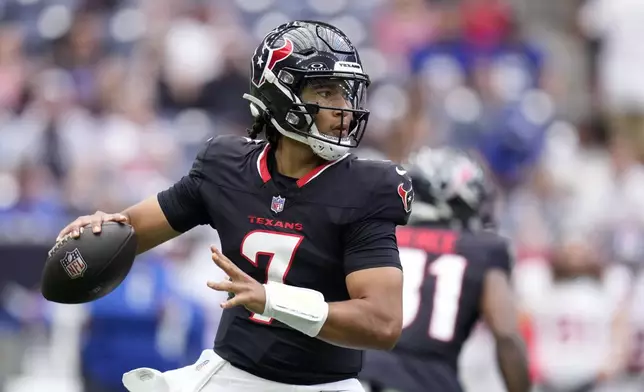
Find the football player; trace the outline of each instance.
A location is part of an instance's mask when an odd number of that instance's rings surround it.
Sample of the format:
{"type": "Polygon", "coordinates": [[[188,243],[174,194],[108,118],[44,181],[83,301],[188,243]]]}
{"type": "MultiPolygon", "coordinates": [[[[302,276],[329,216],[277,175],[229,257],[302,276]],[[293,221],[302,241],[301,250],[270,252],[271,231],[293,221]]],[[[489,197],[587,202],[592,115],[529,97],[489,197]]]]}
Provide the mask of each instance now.
{"type": "Polygon", "coordinates": [[[326,390],[363,391],[357,376],[362,367],[362,349],[391,349],[399,338],[402,322],[402,274],[395,234],[396,225],[406,225],[414,196],[411,181],[404,170],[388,161],[359,160],[349,152],[361,142],[370,113],[364,107],[369,78],[363,69],[357,50],[343,32],[328,24],[310,21],[295,21],[280,26],[267,34],[252,56],[250,90],[245,96],[255,120],[248,137],[220,136],[207,140],[188,174],[170,188],[118,214],[98,213],[77,219],[59,234],[77,236],[86,224],[97,234],[105,221],[128,222],[137,233],[141,253],[199,225],[209,225],[218,232],[223,246],[212,249],[212,260],[227,273],[231,280],[207,283],[212,289],[229,292],[213,350],[204,352],[198,364],[183,371],[197,373],[185,378],[179,370],[164,374],[142,368],[124,375],[124,382],[131,391],[148,391],[154,383],[199,383],[202,391],[315,391],[326,390]],[[266,140],[256,139],[263,132],[266,140]]]}
{"type": "Polygon", "coordinates": [[[373,385],[373,390],[384,388],[405,392],[459,392],[463,390],[459,382],[457,364],[461,348],[481,317],[495,336],[498,361],[508,392],[528,392],[530,385],[526,355],[518,326],[518,317],[510,284],[511,258],[507,242],[489,227],[493,222],[491,187],[486,180],[482,167],[465,153],[448,149],[429,150],[423,149],[410,159],[409,171],[417,197],[410,220],[410,226],[399,229],[397,235],[405,277],[404,289],[403,334],[392,352],[368,351],[361,378],[373,385]]]}

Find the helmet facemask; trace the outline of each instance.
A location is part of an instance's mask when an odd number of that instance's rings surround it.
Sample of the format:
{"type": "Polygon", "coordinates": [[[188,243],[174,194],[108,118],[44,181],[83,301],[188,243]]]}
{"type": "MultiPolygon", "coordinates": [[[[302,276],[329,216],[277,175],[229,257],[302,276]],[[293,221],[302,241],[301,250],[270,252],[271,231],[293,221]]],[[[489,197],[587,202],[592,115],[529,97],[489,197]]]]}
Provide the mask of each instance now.
{"type": "Polygon", "coordinates": [[[348,72],[310,72],[287,68],[280,71],[277,77],[267,76],[265,80],[279,90],[281,94],[272,94],[274,108],[287,108],[283,110],[276,109],[271,115],[273,126],[285,136],[310,145],[315,153],[328,160],[337,159],[347,153],[348,149],[357,147],[363,137],[369,117],[369,111],[365,109],[367,88],[369,84],[368,78],[364,75],[348,72]],[[334,113],[325,116],[326,129],[319,129],[316,119],[322,110],[334,113]],[[337,124],[327,124],[332,116],[337,118],[337,124]],[[331,129],[337,126],[341,129],[331,129]]]}
{"type": "Polygon", "coordinates": [[[369,114],[365,108],[368,80],[357,77],[353,74],[347,75],[337,73],[330,76],[324,75],[310,75],[304,76],[298,86],[294,88],[297,98],[285,116],[285,128],[289,131],[294,132],[313,139],[341,147],[352,148],[357,147],[364,134],[369,114]],[[324,112],[325,116],[316,122],[317,116],[324,112]]]}

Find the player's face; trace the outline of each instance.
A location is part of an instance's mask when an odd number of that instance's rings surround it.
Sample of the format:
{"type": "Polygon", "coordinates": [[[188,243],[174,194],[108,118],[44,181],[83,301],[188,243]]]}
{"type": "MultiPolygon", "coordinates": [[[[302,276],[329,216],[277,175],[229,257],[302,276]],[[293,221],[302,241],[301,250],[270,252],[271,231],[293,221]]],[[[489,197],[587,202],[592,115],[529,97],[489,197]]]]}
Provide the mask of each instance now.
{"type": "Polygon", "coordinates": [[[350,82],[343,80],[337,80],[322,79],[310,81],[303,89],[301,96],[303,102],[316,104],[321,107],[315,119],[315,123],[317,128],[320,133],[330,136],[342,138],[348,137],[353,116],[352,112],[345,109],[352,109],[353,94],[351,93],[350,82]]]}

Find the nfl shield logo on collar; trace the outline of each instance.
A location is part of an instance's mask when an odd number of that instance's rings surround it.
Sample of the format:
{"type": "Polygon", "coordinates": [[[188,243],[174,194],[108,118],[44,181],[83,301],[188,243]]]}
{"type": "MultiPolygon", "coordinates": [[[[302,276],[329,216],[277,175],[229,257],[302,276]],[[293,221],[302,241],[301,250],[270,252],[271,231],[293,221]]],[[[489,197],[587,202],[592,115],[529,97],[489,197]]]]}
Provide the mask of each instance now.
{"type": "Polygon", "coordinates": [[[67,252],[63,259],[60,260],[61,264],[71,279],[75,279],[83,276],[84,273],[87,269],[87,265],[78,249],[77,248],[70,252],[67,252]]]}
{"type": "Polygon", "coordinates": [[[285,198],[282,197],[278,195],[279,196],[273,196],[271,204],[271,210],[276,213],[279,213],[284,210],[285,198]]]}

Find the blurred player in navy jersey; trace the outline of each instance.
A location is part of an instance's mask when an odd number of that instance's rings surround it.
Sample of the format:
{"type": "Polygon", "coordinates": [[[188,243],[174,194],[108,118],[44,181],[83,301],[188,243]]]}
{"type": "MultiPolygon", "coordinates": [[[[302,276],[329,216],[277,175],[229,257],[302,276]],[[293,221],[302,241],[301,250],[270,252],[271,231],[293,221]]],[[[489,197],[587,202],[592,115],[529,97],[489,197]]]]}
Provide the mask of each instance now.
{"type": "Polygon", "coordinates": [[[207,140],[188,174],[168,189],[118,214],[99,213],[75,220],[60,233],[76,236],[85,225],[98,232],[103,221],[129,222],[138,233],[140,253],[200,225],[209,225],[218,231],[222,244],[221,249],[212,248],[212,259],[231,279],[208,283],[212,289],[232,293],[222,306],[224,310],[213,350],[205,350],[195,365],[162,374],[153,369],[137,369],[124,375],[124,384],[133,392],[172,390],[211,391],[363,391],[357,376],[362,367],[363,349],[391,349],[399,338],[402,322],[402,275],[395,234],[396,226],[407,223],[414,195],[411,180],[403,169],[389,162],[358,159],[348,151],[361,141],[370,115],[364,106],[369,79],[363,70],[358,52],[342,30],[321,22],[295,21],[280,26],[268,33],[252,56],[250,90],[245,96],[255,119],[248,137],[222,136],[207,140]],[[263,131],[267,140],[255,139],[263,131]]]}
{"type": "Polygon", "coordinates": [[[414,155],[408,168],[417,197],[411,219],[412,225],[398,230],[397,236],[405,277],[404,295],[403,334],[392,352],[368,351],[361,377],[376,391],[386,388],[404,392],[459,392],[463,390],[459,382],[457,365],[460,352],[478,320],[482,318],[495,336],[498,361],[508,392],[527,392],[530,387],[527,361],[518,326],[518,318],[510,285],[511,258],[507,242],[492,230],[493,218],[491,188],[481,167],[472,159],[462,152],[446,149],[433,150],[425,149],[414,155]]]}

